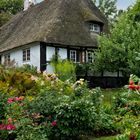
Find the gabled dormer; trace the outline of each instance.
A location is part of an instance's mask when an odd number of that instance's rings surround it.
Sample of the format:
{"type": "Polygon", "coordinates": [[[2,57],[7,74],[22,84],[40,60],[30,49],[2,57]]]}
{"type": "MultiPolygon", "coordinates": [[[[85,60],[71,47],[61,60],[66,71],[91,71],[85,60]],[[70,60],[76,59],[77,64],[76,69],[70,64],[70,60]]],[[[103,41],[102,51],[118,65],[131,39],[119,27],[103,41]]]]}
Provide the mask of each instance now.
{"type": "Polygon", "coordinates": [[[89,31],[92,33],[96,33],[99,34],[103,31],[103,27],[104,25],[105,24],[94,21],[89,21],[88,24],[89,31]]]}

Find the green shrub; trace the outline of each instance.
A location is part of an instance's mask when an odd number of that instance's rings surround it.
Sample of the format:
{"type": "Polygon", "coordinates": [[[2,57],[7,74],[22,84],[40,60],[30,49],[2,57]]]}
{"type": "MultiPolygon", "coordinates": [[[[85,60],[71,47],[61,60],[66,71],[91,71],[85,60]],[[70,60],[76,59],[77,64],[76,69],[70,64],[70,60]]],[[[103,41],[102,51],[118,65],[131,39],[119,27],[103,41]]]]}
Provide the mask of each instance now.
{"type": "Polygon", "coordinates": [[[58,74],[59,79],[63,81],[65,81],[69,79],[73,81],[77,80],[76,79],[75,69],[75,65],[70,61],[66,60],[62,60],[59,58],[58,57],[57,62],[55,58],[52,58],[51,63],[52,67],[53,65],[54,71],[57,75],[58,74]]]}
{"type": "Polygon", "coordinates": [[[37,67],[36,67],[32,65],[26,64],[21,67],[16,68],[18,71],[23,72],[29,73],[33,75],[37,75],[37,67]]]}
{"type": "Polygon", "coordinates": [[[93,103],[88,101],[84,99],[78,99],[68,102],[62,102],[54,108],[56,113],[56,117],[58,122],[58,126],[54,128],[54,130],[52,131],[56,132],[56,136],[59,134],[60,139],[75,139],[81,134],[87,133],[94,129],[96,127],[96,123],[97,117],[95,106],[94,108],[93,103]]]}
{"type": "Polygon", "coordinates": [[[48,134],[47,136],[48,132],[45,130],[47,129],[41,126],[34,126],[28,125],[26,126],[25,126],[20,129],[19,130],[17,134],[17,136],[16,140],[48,140],[48,134]]]}

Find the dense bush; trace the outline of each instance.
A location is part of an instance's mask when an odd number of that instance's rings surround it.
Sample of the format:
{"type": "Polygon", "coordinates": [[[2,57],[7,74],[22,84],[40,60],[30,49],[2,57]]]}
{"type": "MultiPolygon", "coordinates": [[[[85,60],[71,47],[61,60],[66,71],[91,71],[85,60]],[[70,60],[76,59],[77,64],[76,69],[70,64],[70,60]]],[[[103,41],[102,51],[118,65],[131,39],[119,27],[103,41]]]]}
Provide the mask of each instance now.
{"type": "Polygon", "coordinates": [[[77,139],[81,135],[91,134],[107,130],[111,132],[114,131],[113,122],[113,118],[108,115],[101,106],[103,97],[99,88],[95,89],[88,89],[86,83],[83,78],[78,81],[74,82],[70,80],[62,81],[54,74],[48,74],[45,72],[41,73],[36,72],[30,68],[26,67],[27,68],[26,72],[22,71],[26,68],[23,68],[1,68],[0,83],[1,88],[0,101],[1,112],[0,113],[1,117],[0,128],[1,139],[9,140],[11,139],[24,140],[51,139],[59,139],[63,140],[70,139],[77,139]]]}
{"type": "Polygon", "coordinates": [[[113,104],[110,106],[102,103],[103,97],[100,88],[90,89],[87,87],[87,83],[82,79],[75,82],[69,79],[64,82],[58,78],[56,74],[51,74],[36,72],[35,69],[30,68],[26,67],[28,69],[24,72],[25,67],[23,68],[0,68],[1,73],[0,78],[0,106],[1,110],[0,115],[0,138],[4,140],[16,139],[19,140],[35,140],[39,139],[44,140],[50,139],[48,140],[68,140],[66,139],[74,140],[78,139],[82,136],[87,135],[101,136],[102,135],[112,135],[120,133],[116,139],[124,139],[129,140],[132,136],[136,139],[140,139],[140,133],[139,129],[140,123],[140,98],[139,94],[140,90],[140,81],[137,76],[131,75],[129,85],[127,85],[128,91],[124,90],[124,93],[118,94],[113,100],[113,104]]]}
{"type": "Polygon", "coordinates": [[[90,131],[92,131],[96,125],[97,115],[95,107],[94,107],[92,102],[85,99],[86,98],[73,97],[73,94],[72,96],[62,95],[54,95],[50,93],[48,93],[45,95],[40,97],[36,100],[33,101],[30,105],[29,111],[30,109],[30,114],[32,114],[32,112],[36,112],[36,113],[41,115],[42,117],[39,123],[43,123],[47,122],[47,123],[51,124],[56,121],[56,125],[53,126],[55,127],[51,127],[52,130],[50,135],[50,139],[56,139],[54,138],[64,139],[73,138],[71,139],[76,139],[76,137],[83,133],[90,131]]]}
{"type": "Polygon", "coordinates": [[[124,92],[123,94],[117,94],[119,95],[114,98],[113,106],[113,110],[116,127],[118,127],[121,133],[121,135],[117,136],[117,140],[133,140],[140,139],[140,128],[139,130],[140,122],[140,93],[139,95],[140,89],[140,82],[139,84],[140,79],[136,76],[135,75],[131,75],[130,78],[129,85],[125,86],[128,88],[128,92],[124,92]]]}

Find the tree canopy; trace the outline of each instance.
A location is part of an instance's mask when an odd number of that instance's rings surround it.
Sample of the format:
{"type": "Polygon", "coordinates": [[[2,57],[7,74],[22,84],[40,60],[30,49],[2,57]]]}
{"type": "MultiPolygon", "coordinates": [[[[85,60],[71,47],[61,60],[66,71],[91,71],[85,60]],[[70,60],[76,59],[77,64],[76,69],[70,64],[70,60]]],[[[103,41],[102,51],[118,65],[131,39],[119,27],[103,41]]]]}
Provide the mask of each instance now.
{"type": "Polygon", "coordinates": [[[114,27],[111,31],[110,34],[101,36],[99,39],[99,48],[97,52],[96,53],[96,62],[95,67],[100,71],[106,70],[107,71],[119,71],[117,70],[124,72],[124,74],[128,75],[132,73],[135,74],[140,75],[140,69],[139,71],[140,65],[140,60],[139,62],[137,58],[140,51],[140,8],[140,1],[138,0],[134,6],[126,12],[125,12],[119,17],[117,22],[115,23],[114,27]]]}
{"type": "Polygon", "coordinates": [[[116,7],[117,0],[91,0],[94,2],[92,3],[96,3],[95,4],[101,11],[106,17],[110,22],[111,22],[111,21],[115,16],[117,13],[117,5],[116,7]]]}
{"type": "Polygon", "coordinates": [[[1,26],[9,20],[12,16],[13,15],[20,11],[21,9],[22,11],[23,5],[23,0],[0,0],[0,26],[1,26]]]}

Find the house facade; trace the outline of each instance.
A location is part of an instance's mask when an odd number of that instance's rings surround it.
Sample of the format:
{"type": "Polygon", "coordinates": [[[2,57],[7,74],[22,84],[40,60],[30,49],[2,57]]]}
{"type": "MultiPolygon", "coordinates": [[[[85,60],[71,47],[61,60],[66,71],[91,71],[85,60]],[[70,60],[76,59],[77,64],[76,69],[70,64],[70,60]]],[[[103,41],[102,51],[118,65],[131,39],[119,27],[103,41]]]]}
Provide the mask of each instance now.
{"type": "Polygon", "coordinates": [[[97,49],[97,39],[99,35],[103,32],[107,32],[107,20],[104,16],[94,4],[91,0],[45,0],[39,3],[35,4],[35,0],[33,4],[26,3],[28,2],[27,0],[23,10],[14,17],[5,25],[0,28],[0,54],[1,60],[0,58],[2,64],[6,64],[10,63],[10,61],[14,60],[17,66],[21,66],[25,64],[28,64],[36,66],[38,70],[44,71],[45,69],[49,73],[54,72],[50,64],[50,61],[53,55],[59,55],[61,59],[68,59],[76,63],[94,62],[94,50],[97,49]]]}

